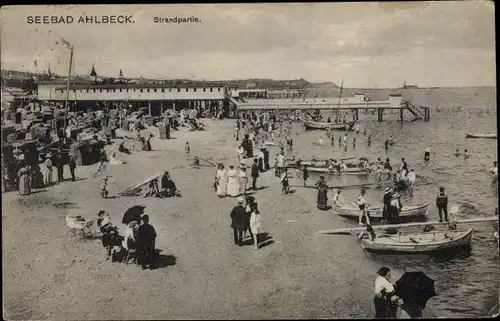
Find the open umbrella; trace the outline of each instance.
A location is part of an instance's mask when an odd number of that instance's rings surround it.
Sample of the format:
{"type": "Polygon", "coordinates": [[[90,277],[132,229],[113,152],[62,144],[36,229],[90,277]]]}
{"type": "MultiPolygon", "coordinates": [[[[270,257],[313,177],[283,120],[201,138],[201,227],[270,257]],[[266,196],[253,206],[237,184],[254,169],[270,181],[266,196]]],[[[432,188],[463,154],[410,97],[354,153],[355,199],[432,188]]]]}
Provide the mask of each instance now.
{"type": "Polygon", "coordinates": [[[413,272],[405,272],[401,278],[396,282],[396,295],[402,299],[406,303],[411,304],[415,304],[421,307],[422,309],[425,308],[427,301],[432,297],[437,295],[435,291],[434,284],[434,280],[429,277],[423,272],[419,271],[413,272]]]}
{"type": "Polygon", "coordinates": [[[123,224],[127,224],[133,221],[139,221],[141,217],[141,213],[143,215],[145,206],[137,205],[128,209],[124,214],[122,221],[123,224]]]}

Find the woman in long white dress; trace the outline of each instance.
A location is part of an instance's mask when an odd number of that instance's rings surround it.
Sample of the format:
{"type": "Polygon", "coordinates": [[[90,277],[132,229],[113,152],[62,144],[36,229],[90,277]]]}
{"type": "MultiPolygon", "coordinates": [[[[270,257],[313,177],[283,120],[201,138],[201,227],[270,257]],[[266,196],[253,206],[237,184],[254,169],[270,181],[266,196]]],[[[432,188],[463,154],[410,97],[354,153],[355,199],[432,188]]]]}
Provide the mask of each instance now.
{"type": "Polygon", "coordinates": [[[49,152],[46,156],[46,160],[44,161],[45,169],[44,175],[45,185],[49,186],[52,182],[52,166],[53,166],[51,158],[52,156],[53,155],[49,152]]]}
{"type": "Polygon", "coordinates": [[[224,169],[224,165],[220,164],[219,163],[218,169],[216,173],[216,180],[217,186],[216,190],[217,196],[222,197],[226,196],[226,173],[224,169]]]}
{"type": "Polygon", "coordinates": [[[137,224],[134,220],[127,225],[127,226],[124,231],[124,237],[122,241],[122,247],[126,250],[128,250],[132,248],[128,245],[134,246],[136,240],[135,239],[135,229],[137,228],[137,224]],[[130,239],[131,241],[128,240],[130,239]]]}
{"type": "Polygon", "coordinates": [[[253,237],[254,245],[254,249],[258,249],[259,246],[258,241],[258,236],[260,232],[260,221],[261,223],[260,217],[260,213],[257,208],[257,203],[253,203],[249,205],[250,209],[250,229],[252,233],[253,237]]]}
{"type": "Polygon", "coordinates": [[[246,191],[248,180],[245,164],[240,164],[240,167],[238,175],[239,177],[240,195],[242,195],[246,193],[246,191]]]}
{"type": "Polygon", "coordinates": [[[227,173],[227,195],[233,197],[235,197],[239,195],[239,179],[237,171],[235,170],[233,165],[230,165],[228,170],[227,173]]]}

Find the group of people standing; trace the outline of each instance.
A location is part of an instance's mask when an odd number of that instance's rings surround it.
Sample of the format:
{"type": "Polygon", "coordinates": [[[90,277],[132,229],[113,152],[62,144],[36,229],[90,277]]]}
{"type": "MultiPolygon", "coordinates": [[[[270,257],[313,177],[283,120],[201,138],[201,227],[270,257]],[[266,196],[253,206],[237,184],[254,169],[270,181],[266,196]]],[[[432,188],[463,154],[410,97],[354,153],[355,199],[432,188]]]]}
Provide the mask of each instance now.
{"type": "MultiPolygon", "coordinates": [[[[248,175],[245,162],[242,161],[239,167],[235,169],[234,165],[229,165],[229,168],[226,172],[224,165],[219,163],[217,169],[215,177],[214,188],[218,197],[224,197],[226,196],[235,197],[246,194],[248,187],[248,175]]],[[[257,162],[255,158],[251,168],[252,185],[250,189],[256,190],[256,182],[259,175],[259,170],[257,162]]]]}
{"type": "Polygon", "coordinates": [[[389,158],[386,158],[385,162],[378,158],[376,164],[376,168],[377,178],[380,182],[382,179],[382,173],[381,169],[382,167],[388,181],[392,179],[394,189],[408,189],[409,194],[412,195],[414,186],[416,181],[416,174],[413,169],[409,169],[409,167],[405,159],[406,158],[401,158],[402,163],[399,168],[394,172],[389,158]]]}
{"type": "Polygon", "coordinates": [[[156,254],[155,247],[155,242],[157,235],[154,227],[149,223],[149,215],[142,215],[127,223],[123,231],[123,235],[120,235],[118,227],[114,226],[111,221],[109,214],[102,210],[98,214],[97,223],[102,234],[102,245],[106,248],[107,252],[106,260],[113,260],[115,257],[117,261],[127,263],[133,252],[135,256],[134,260],[137,264],[141,265],[142,269],[150,268],[154,268],[156,254]]]}
{"type": "Polygon", "coordinates": [[[421,306],[415,303],[405,302],[396,294],[398,290],[395,285],[391,283],[391,270],[387,267],[382,267],[377,271],[377,275],[374,283],[375,293],[374,297],[375,315],[375,319],[402,319],[421,318],[424,307],[421,306]]]}
{"type": "Polygon", "coordinates": [[[383,209],[382,214],[384,223],[393,224],[399,224],[399,216],[402,208],[401,195],[393,190],[394,189],[389,187],[385,189],[383,197],[383,209]]]}
{"type": "MultiPolygon", "coordinates": [[[[63,177],[65,163],[60,152],[56,152],[53,154],[50,152],[45,155],[43,163],[42,171],[40,172],[32,170],[32,166],[25,162],[23,158],[19,160],[19,164],[20,168],[17,173],[18,185],[18,190],[20,195],[30,195],[33,187],[51,186],[53,182],[53,168],[56,167],[57,173],[57,182],[64,182],[64,175],[63,177]]],[[[71,152],[68,156],[67,164],[69,167],[72,181],[76,181],[75,171],[76,167],[76,160],[71,152]]]]}
{"type": "Polygon", "coordinates": [[[244,246],[243,240],[245,236],[246,232],[248,232],[250,237],[253,241],[254,249],[259,249],[259,243],[260,223],[261,223],[259,210],[256,202],[254,196],[247,196],[246,199],[241,196],[237,198],[238,204],[233,208],[230,214],[231,222],[231,228],[233,229],[234,243],[239,246],[244,246]],[[246,207],[245,203],[246,200],[246,207]]]}

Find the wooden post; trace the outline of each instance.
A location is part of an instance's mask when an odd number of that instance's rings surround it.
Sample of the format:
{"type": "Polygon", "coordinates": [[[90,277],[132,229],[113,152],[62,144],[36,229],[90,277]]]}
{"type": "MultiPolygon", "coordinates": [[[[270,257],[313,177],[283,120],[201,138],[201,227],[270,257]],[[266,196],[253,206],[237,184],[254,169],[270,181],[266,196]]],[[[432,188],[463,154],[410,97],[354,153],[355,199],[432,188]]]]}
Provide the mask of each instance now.
{"type": "Polygon", "coordinates": [[[149,113],[150,117],[152,115],[151,104],[150,100],[149,102],[148,100],[148,105],[149,113]]]}
{"type": "Polygon", "coordinates": [[[355,109],[355,121],[358,121],[359,119],[359,109],[355,109]]]}
{"type": "Polygon", "coordinates": [[[400,108],[400,120],[402,123],[404,119],[403,116],[403,108],[400,108]]]}

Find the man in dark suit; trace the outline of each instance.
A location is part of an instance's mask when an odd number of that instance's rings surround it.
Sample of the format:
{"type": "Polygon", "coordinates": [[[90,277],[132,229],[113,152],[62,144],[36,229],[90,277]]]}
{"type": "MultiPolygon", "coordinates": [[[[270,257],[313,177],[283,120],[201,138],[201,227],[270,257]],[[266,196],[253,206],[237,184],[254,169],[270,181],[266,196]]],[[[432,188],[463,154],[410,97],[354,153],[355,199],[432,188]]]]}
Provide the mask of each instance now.
{"type": "Polygon", "coordinates": [[[73,154],[70,154],[69,157],[68,163],[72,179],[72,181],[75,181],[76,179],[75,174],[76,162],[73,154]]]}
{"type": "Polygon", "coordinates": [[[59,149],[59,151],[55,153],[54,160],[55,165],[57,169],[58,177],[58,182],[62,182],[64,181],[63,172],[63,159],[61,151],[59,149]]]}
{"type": "Polygon", "coordinates": [[[252,186],[252,190],[256,190],[256,183],[257,179],[259,176],[259,171],[258,160],[256,157],[253,161],[252,167],[251,168],[252,186]]]}
{"type": "Polygon", "coordinates": [[[232,221],[231,225],[232,230],[233,228],[234,238],[235,245],[242,246],[243,236],[243,231],[245,227],[245,219],[247,215],[246,211],[243,205],[244,201],[243,197],[238,197],[237,202],[238,200],[238,204],[233,208],[230,215],[232,221]]]}
{"type": "Polygon", "coordinates": [[[145,215],[141,217],[143,223],[139,226],[138,231],[138,243],[141,250],[141,257],[140,262],[142,269],[146,269],[149,264],[150,269],[154,265],[155,241],[157,235],[153,226],[149,224],[149,215],[145,215]]]}

